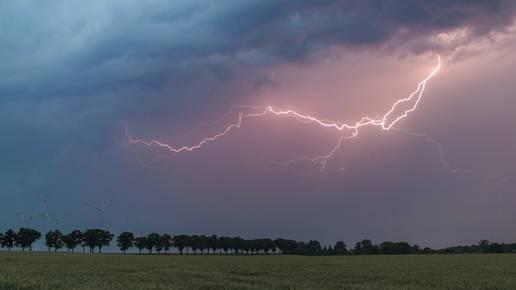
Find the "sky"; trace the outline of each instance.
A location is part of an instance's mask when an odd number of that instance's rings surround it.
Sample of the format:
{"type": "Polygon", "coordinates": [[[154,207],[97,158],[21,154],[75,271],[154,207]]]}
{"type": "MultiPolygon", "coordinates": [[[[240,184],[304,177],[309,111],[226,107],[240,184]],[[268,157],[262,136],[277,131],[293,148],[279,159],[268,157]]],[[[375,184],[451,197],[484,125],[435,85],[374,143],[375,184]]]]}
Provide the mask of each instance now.
{"type": "Polygon", "coordinates": [[[142,234],[154,231],[171,233],[237,235],[244,237],[282,237],[302,240],[317,239],[326,244],[341,239],[350,245],[361,239],[403,241],[434,247],[476,243],[481,240],[516,242],[516,154],[516,100],[513,95],[516,90],[516,0],[381,1],[355,0],[202,1],[117,0],[109,1],[0,1],[0,230],[29,226],[45,231],[58,227],[64,231],[97,227],[107,228],[116,233],[127,230],[142,234]],[[364,116],[382,115],[397,100],[408,96],[436,66],[438,54],[442,60],[441,71],[429,81],[418,108],[388,131],[366,126],[355,139],[346,140],[323,169],[317,162],[303,161],[284,163],[302,156],[315,156],[330,152],[343,132],[272,115],[245,120],[241,127],[195,151],[175,153],[157,147],[130,143],[124,128],[135,138],[160,140],[173,146],[194,145],[204,138],[219,133],[238,119],[238,110],[229,110],[236,105],[273,106],[340,122],[354,123],[364,116]],[[427,135],[441,147],[427,139],[403,131],[427,135]],[[451,172],[460,167],[467,172],[451,172]]]}

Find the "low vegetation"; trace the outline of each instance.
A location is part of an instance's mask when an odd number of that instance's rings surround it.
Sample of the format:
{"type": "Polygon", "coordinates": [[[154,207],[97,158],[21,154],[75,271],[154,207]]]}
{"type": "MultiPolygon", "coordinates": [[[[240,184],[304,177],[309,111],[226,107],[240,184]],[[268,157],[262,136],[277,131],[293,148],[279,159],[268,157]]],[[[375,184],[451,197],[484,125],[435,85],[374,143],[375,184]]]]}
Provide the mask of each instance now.
{"type": "Polygon", "coordinates": [[[430,255],[402,255],[327,256],[269,255],[252,256],[186,255],[124,255],[116,254],[90,255],[66,253],[20,252],[0,253],[0,289],[258,289],[433,289],[516,289],[516,255],[508,254],[430,255]]]}

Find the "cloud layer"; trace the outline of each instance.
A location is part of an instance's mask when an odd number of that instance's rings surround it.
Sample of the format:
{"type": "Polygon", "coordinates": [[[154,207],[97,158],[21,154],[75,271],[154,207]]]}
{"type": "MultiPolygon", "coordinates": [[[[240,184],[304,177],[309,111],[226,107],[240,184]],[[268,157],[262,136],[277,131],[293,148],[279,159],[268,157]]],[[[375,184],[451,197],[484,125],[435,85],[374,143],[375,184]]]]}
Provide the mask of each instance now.
{"type": "MultiPolygon", "coordinates": [[[[331,202],[350,201],[346,217],[351,219],[363,213],[351,210],[363,202],[373,202],[375,198],[358,194],[384,190],[403,199],[411,191],[420,190],[416,183],[405,184],[389,174],[372,187],[362,181],[370,179],[365,168],[354,173],[343,184],[341,176],[307,177],[306,183],[298,181],[304,170],[279,173],[274,169],[255,169],[275,148],[258,137],[269,133],[279,140],[290,138],[263,125],[254,128],[255,136],[235,135],[234,144],[256,143],[268,149],[262,152],[249,152],[225,143],[212,151],[163,162],[154,167],[134,168],[133,158],[153,159],[156,152],[142,153],[142,149],[126,148],[121,128],[124,120],[146,137],[174,134],[169,139],[175,142],[195,140],[196,132],[181,139],[173,138],[186,133],[185,127],[206,121],[235,104],[254,103],[257,95],[281,93],[278,103],[294,99],[288,94],[287,79],[297,77],[310,83],[310,71],[322,75],[319,79],[332,79],[328,63],[342,71],[355,66],[353,59],[364,61],[363,67],[375,67],[384,57],[390,65],[403,55],[407,63],[398,70],[403,74],[411,74],[406,68],[437,52],[454,59],[459,58],[476,68],[480,66],[465,49],[486,41],[491,54],[498,56],[514,47],[512,40],[498,43],[500,36],[510,37],[516,11],[516,2],[511,0],[400,1],[336,0],[308,1],[197,1],[13,1],[0,3],[0,125],[2,161],[0,168],[0,213],[6,212],[6,224],[21,222],[14,212],[24,210],[29,215],[40,208],[42,194],[51,192],[55,214],[63,216],[73,211],[83,213],[68,219],[77,224],[95,224],[98,220],[85,204],[86,200],[105,200],[107,195],[118,198],[112,225],[122,228],[122,222],[114,217],[128,207],[139,205],[142,209],[126,218],[133,222],[151,208],[156,208],[152,221],[156,228],[205,229],[190,213],[205,204],[203,199],[219,205],[213,209],[205,209],[205,215],[228,222],[239,214],[250,227],[242,223],[214,228],[253,235],[265,232],[265,227],[257,221],[258,213],[235,210],[253,200],[260,209],[269,209],[268,223],[276,222],[285,207],[294,220],[306,211],[316,217],[308,228],[295,227],[287,234],[303,237],[315,234],[331,239],[337,236],[337,229],[326,233],[319,229],[324,219],[341,218],[331,202]],[[300,192],[300,204],[289,207],[289,199],[279,200],[281,207],[269,206],[257,196],[265,194],[269,199],[293,189],[300,192]],[[248,199],[233,196],[234,192],[250,189],[248,199]],[[160,208],[159,199],[170,200],[171,208],[160,208]],[[175,210],[170,222],[155,222],[175,210]],[[327,196],[319,201],[311,198],[316,192],[327,196]],[[232,153],[239,155],[239,160],[227,161],[232,153]],[[190,176],[200,174],[205,181],[193,180],[190,176]],[[336,193],[353,192],[347,199],[336,193]],[[231,174],[240,174],[236,179],[227,177],[231,174]],[[319,209],[307,209],[315,203],[319,209]]],[[[365,75],[341,77],[344,88],[334,85],[336,94],[343,90],[380,73],[369,68],[362,71],[365,75]]],[[[441,190],[470,190],[453,179],[429,190],[441,198],[447,197],[441,190]]],[[[438,209],[439,200],[425,196],[410,201],[420,209],[426,201],[438,209]]],[[[399,210],[394,201],[389,208],[373,207],[363,211],[388,215],[390,210],[399,210]]],[[[306,134],[326,141],[332,138],[297,129],[300,145],[306,134]]],[[[428,211],[421,218],[430,228],[437,227],[428,211]]],[[[392,221],[402,220],[413,213],[407,209],[392,221]]],[[[493,100],[506,99],[502,91],[494,90],[493,100]]],[[[271,231],[279,235],[290,217],[271,231]]],[[[353,238],[374,232],[375,226],[368,232],[352,231],[353,238]]],[[[401,87],[411,76],[391,80],[401,87]]],[[[406,224],[396,232],[401,237],[409,231],[406,224]]],[[[418,125],[431,117],[423,112],[418,125]]],[[[412,167],[408,158],[401,161],[406,168],[412,167]]],[[[443,139],[455,142],[452,136],[443,133],[443,139]]],[[[412,179],[424,182],[425,178],[415,174],[412,179]]],[[[458,69],[451,78],[466,74],[458,69]]],[[[289,155],[288,148],[274,153],[289,155]]],[[[388,166],[389,160],[377,165],[388,166]]],[[[330,90],[325,82],[323,92],[330,90]]],[[[505,189],[500,194],[508,198],[505,189]]],[[[448,87],[440,91],[448,94],[448,87]]],[[[419,151],[410,156],[417,158],[419,151]]]]}

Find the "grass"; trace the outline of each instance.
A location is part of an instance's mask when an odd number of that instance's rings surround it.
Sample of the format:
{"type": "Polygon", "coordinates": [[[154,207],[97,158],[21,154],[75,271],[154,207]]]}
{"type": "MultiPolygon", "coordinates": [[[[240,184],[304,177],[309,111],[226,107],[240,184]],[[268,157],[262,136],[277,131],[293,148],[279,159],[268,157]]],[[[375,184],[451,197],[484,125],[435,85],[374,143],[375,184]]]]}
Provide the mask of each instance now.
{"type": "Polygon", "coordinates": [[[167,256],[127,255],[115,254],[93,255],[54,253],[9,253],[1,252],[0,257],[0,289],[193,289],[373,289],[516,289],[516,255],[511,254],[384,256],[351,256],[329,257],[278,256],[185,256],[171,255],[167,256]]]}

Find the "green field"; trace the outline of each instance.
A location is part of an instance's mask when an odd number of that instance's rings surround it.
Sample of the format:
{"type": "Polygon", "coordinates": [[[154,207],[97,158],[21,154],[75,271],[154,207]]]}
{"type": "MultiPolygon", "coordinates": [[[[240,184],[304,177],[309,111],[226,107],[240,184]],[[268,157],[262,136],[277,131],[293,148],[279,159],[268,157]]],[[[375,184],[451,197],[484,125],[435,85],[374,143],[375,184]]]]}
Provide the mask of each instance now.
{"type": "Polygon", "coordinates": [[[0,289],[7,289],[164,289],[207,288],[214,289],[239,289],[243,288],[258,289],[343,289],[516,289],[516,255],[509,254],[386,256],[348,256],[326,257],[282,256],[180,256],[176,255],[160,256],[108,254],[94,255],[56,253],[9,253],[1,252],[0,257],[0,289]]]}

